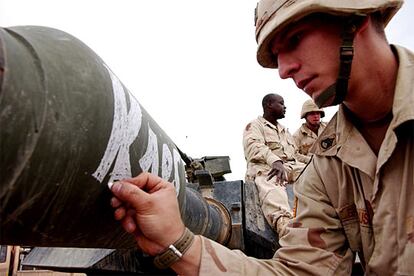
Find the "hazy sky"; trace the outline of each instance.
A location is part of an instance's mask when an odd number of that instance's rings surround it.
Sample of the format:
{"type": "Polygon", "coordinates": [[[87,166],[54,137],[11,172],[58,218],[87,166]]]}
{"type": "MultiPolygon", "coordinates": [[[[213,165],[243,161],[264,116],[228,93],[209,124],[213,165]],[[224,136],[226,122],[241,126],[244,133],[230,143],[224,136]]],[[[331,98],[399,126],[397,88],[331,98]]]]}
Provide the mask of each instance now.
{"type": "MultiPolygon", "coordinates": [[[[267,93],[279,93],[284,97],[287,108],[286,118],[280,121],[293,133],[302,123],[299,117],[300,109],[307,96],[296,88],[292,80],[279,80],[277,70],[263,69],[256,62],[256,45],[254,33],[254,11],[256,0],[211,0],[207,1],[179,0],[144,1],[138,0],[0,0],[0,27],[20,25],[41,25],[55,28],[68,32],[83,41],[99,55],[132,93],[151,116],[179,147],[190,156],[195,158],[204,156],[229,155],[233,173],[225,177],[230,180],[244,179],[245,163],[242,146],[242,135],[245,124],[262,114],[261,99],[267,93]]],[[[389,41],[414,50],[413,18],[414,14],[414,0],[408,0],[386,30],[389,41]]],[[[332,116],[337,108],[328,108],[326,120],[332,116]]]]}

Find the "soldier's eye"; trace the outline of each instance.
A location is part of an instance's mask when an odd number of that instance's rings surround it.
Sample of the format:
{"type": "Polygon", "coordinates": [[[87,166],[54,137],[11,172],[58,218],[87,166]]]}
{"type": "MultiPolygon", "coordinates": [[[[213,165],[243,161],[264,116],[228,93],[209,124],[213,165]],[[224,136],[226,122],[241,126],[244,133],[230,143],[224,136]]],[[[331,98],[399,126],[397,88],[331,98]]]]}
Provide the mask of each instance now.
{"type": "Polygon", "coordinates": [[[302,32],[299,32],[295,33],[291,36],[289,37],[288,42],[288,46],[291,48],[295,48],[300,42],[303,36],[303,34],[302,32]]]}

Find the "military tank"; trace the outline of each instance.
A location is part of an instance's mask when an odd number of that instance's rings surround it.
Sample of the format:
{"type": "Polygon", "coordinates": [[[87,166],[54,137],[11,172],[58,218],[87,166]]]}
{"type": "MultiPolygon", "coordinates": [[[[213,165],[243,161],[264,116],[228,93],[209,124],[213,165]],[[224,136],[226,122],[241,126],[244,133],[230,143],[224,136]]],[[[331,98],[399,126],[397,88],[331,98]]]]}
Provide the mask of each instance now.
{"type": "Polygon", "coordinates": [[[180,150],[99,56],[84,43],[67,33],[52,28],[36,26],[17,26],[8,28],[0,28],[0,147],[1,151],[0,166],[0,244],[25,246],[31,249],[22,262],[24,268],[43,268],[58,271],[81,272],[91,275],[114,275],[143,274],[147,275],[174,274],[169,270],[160,271],[154,267],[151,256],[147,256],[137,249],[134,241],[113,218],[113,212],[109,204],[111,195],[106,183],[148,171],[174,183],[182,217],[186,226],[195,233],[208,237],[232,249],[239,249],[251,256],[262,258],[271,258],[278,247],[277,237],[265,220],[260,209],[255,186],[241,181],[226,181],[225,174],[231,172],[229,156],[206,156],[199,158],[191,158],[180,150]]]}

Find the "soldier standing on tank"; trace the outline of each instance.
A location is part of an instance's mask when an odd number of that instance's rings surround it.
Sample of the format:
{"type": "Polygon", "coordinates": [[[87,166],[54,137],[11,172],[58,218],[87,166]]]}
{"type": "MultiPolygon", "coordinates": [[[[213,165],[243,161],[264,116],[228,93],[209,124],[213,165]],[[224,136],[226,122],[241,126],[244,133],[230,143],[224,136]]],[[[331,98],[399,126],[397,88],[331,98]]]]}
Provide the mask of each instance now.
{"type": "Polygon", "coordinates": [[[414,175],[414,108],[414,53],[400,46],[389,45],[383,29],[402,4],[402,0],[335,1],[331,0],[261,0],[256,10],[256,36],[258,43],[257,59],[263,67],[278,68],[280,78],[292,78],[298,87],[312,97],[319,106],[340,105],[338,111],[315,144],[313,158],[295,184],[296,215],[286,228],[287,233],[279,241],[281,247],[272,259],[262,260],[247,257],[241,251],[231,250],[204,237],[189,235],[180,219],[178,205],[173,185],[156,176],[147,173],[113,184],[115,218],[121,220],[126,231],[133,232],[140,248],[151,255],[163,254],[175,256],[174,262],[169,264],[179,275],[349,275],[356,253],[359,257],[367,275],[414,275],[414,175]],[[173,244],[180,252],[186,252],[181,256],[166,248],[173,244]]]}
{"type": "Polygon", "coordinates": [[[284,118],[286,110],[283,97],[277,94],[268,94],[262,98],[263,115],[247,124],[243,134],[243,145],[245,157],[247,164],[246,176],[245,178],[246,182],[255,184],[258,190],[259,200],[264,216],[273,229],[279,234],[292,216],[292,211],[290,206],[286,189],[286,184],[293,184],[304,168],[305,164],[296,160],[297,149],[293,137],[285,127],[278,122],[278,120],[284,118]]]}
{"type": "Polygon", "coordinates": [[[311,98],[303,103],[300,116],[301,119],[305,119],[305,123],[302,124],[293,135],[298,151],[297,157],[299,161],[306,163],[310,161],[312,153],[311,154],[310,149],[321,133],[322,133],[326,126],[326,123],[321,121],[325,114],[324,110],[316,105],[311,98]]]}

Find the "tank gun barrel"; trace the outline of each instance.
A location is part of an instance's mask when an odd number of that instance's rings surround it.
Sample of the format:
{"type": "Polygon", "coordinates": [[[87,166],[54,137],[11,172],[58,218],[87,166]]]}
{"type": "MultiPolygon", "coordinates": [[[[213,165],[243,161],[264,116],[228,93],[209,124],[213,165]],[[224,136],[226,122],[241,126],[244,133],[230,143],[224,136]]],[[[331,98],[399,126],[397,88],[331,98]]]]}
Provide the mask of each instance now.
{"type": "Polygon", "coordinates": [[[19,26],[0,29],[0,147],[1,151],[0,166],[0,244],[10,244],[55,247],[126,248],[135,246],[135,241],[123,231],[118,222],[113,219],[113,211],[109,204],[111,194],[107,187],[107,182],[137,175],[143,171],[149,171],[174,183],[184,222],[194,232],[222,242],[228,239],[230,225],[220,209],[204,200],[186,186],[184,165],[177,147],[98,55],[76,38],[59,30],[36,26],[19,26]]]}

